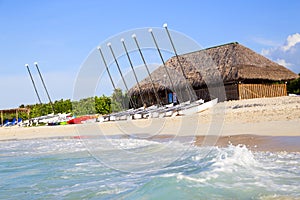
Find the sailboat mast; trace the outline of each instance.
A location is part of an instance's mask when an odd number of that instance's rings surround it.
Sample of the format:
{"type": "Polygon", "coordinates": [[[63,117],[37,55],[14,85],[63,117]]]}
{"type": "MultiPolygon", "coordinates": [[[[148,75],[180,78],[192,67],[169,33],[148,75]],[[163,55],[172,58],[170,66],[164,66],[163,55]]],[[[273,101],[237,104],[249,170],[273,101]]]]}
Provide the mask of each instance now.
{"type": "Polygon", "coordinates": [[[29,66],[28,64],[25,64],[25,66],[27,69],[31,79],[35,92],[38,98],[40,104],[42,104],[41,100],[36,87],[34,80],[30,71],[29,66]]]}
{"type": "Polygon", "coordinates": [[[49,94],[44,81],[38,66],[38,64],[36,61],[34,64],[36,67],[38,72],[44,88],[46,92],[47,96],[51,106],[52,112],[54,113],[53,103],[52,102],[49,94]]]}
{"type": "Polygon", "coordinates": [[[132,37],[134,40],[138,49],[139,53],[144,64],[146,68],[147,73],[151,83],[154,94],[157,100],[157,103],[161,105],[162,105],[162,101],[161,103],[158,93],[158,92],[155,87],[154,82],[150,73],[148,66],[146,62],[143,54],[140,47],[135,34],[133,34],[132,37]]]}
{"type": "MultiPolygon", "coordinates": [[[[112,55],[117,66],[118,70],[120,74],[125,87],[127,92],[128,92],[128,87],[126,83],[125,79],[122,72],[120,68],[120,66],[117,60],[111,45],[111,43],[108,43],[107,45],[110,49],[112,55]]],[[[136,106],[134,102],[129,99],[129,100],[132,104],[133,107],[136,108],[136,106]]]]}
{"type": "Polygon", "coordinates": [[[157,42],[153,33],[152,29],[150,29],[148,30],[151,35],[155,45],[160,57],[163,64],[163,66],[168,77],[170,81],[171,85],[173,91],[175,91],[175,88],[172,80],[168,70],[167,68],[161,52],[158,46],[157,42]]]}
{"type": "Polygon", "coordinates": [[[189,86],[188,88],[189,83],[187,77],[185,73],[181,62],[177,53],[175,46],[171,37],[171,35],[169,31],[166,23],[162,25],[164,26],[162,27],[164,27],[166,31],[172,47],[178,62],[182,72],[183,76],[185,79],[186,83],[186,87],[188,91],[190,98],[191,101],[195,100],[191,98],[193,97],[191,96],[193,96],[191,91],[190,90],[189,86]]]}
{"type": "Polygon", "coordinates": [[[145,103],[142,96],[141,92],[141,88],[139,82],[134,68],[130,57],[127,49],[125,43],[125,41],[122,37],[121,41],[123,45],[125,51],[129,62],[135,78],[138,88],[140,97],[141,99],[142,104],[144,105],[145,103]]]}
{"type": "Polygon", "coordinates": [[[111,82],[114,89],[115,91],[116,89],[115,84],[114,83],[110,72],[107,64],[102,51],[100,47],[96,48],[99,50],[101,56],[105,66],[107,72],[109,76],[111,82]]]}

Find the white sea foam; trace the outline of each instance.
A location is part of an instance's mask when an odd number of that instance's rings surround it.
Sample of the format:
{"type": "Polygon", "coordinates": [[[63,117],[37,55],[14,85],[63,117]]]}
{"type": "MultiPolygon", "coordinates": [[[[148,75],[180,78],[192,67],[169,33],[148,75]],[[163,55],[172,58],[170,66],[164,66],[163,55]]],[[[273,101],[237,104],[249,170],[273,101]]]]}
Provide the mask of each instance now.
{"type": "Polygon", "coordinates": [[[254,167],[259,166],[259,164],[254,158],[254,156],[252,152],[245,147],[245,145],[239,145],[235,146],[231,145],[224,149],[225,148],[218,149],[217,155],[215,157],[213,161],[214,163],[212,166],[214,167],[214,171],[233,172],[238,170],[242,167],[245,168],[250,169],[254,167]]]}
{"type": "Polygon", "coordinates": [[[43,140],[9,141],[0,143],[0,160],[0,171],[2,191],[0,195],[0,199],[40,198],[41,195],[51,199],[64,198],[100,199],[141,199],[146,197],[170,199],[177,195],[182,198],[193,199],[200,198],[196,195],[200,193],[202,198],[213,199],[264,199],[299,198],[300,166],[300,153],[253,152],[241,145],[235,146],[231,145],[226,148],[187,146],[178,142],[168,143],[131,138],[127,139],[85,139],[84,143],[80,140],[63,140],[59,139],[43,140]],[[87,152],[89,146],[94,147],[101,159],[108,159],[110,167],[96,159],[87,152]],[[127,172],[123,172],[114,168],[121,169],[126,165],[127,172]],[[19,191],[27,191],[28,196],[19,191]],[[137,174],[135,170],[139,170],[137,174]]]}

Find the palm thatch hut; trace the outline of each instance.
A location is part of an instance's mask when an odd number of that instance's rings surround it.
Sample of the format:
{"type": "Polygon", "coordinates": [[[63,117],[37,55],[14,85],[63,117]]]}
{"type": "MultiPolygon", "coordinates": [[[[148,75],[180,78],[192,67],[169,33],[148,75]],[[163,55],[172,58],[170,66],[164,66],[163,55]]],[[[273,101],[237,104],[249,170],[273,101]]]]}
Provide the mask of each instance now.
{"type": "Polygon", "coordinates": [[[254,98],[282,96],[287,95],[287,91],[285,81],[296,79],[299,76],[286,68],[270,60],[263,56],[236,42],[205,49],[181,55],[177,57],[173,57],[166,61],[165,66],[161,66],[151,73],[155,89],[153,89],[149,76],[140,82],[141,90],[140,94],[137,85],[129,90],[129,95],[134,97],[138,102],[139,95],[143,95],[144,101],[146,98],[148,104],[158,103],[158,99],[155,96],[155,90],[163,104],[170,102],[168,94],[176,92],[176,100],[185,101],[191,96],[190,90],[196,95],[196,98],[201,98],[207,100],[217,97],[221,100],[233,100],[254,98]]]}

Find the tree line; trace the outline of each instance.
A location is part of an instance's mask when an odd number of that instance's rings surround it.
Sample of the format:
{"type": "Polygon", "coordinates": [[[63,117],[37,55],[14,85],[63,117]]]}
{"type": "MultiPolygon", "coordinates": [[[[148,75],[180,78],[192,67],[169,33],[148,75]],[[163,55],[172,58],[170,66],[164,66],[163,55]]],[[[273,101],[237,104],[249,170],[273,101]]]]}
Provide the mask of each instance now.
{"type": "MultiPolygon", "coordinates": [[[[130,108],[129,98],[127,94],[120,89],[116,89],[111,96],[107,96],[103,95],[99,97],[98,96],[85,98],[78,101],[71,101],[70,99],[62,100],[64,99],[53,101],[53,109],[55,113],[69,113],[76,116],[92,114],[104,114],[102,115],[108,114],[112,112],[117,112],[126,109],[130,108]]],[[[30,108],[30,113],[29,117],[33,118],[46,115],[52,113],[52,108],[50,103],[45,103],[41,104],[25,105],[23,104],[18,107],[21,108],[30,108]]],[[[300,95],[300,78],[296,79],[288,82],[287,85],[287,89],[288,93],[296,94],[300,95]]],[[[5,119],[12,119],[16,117],[14,113],[10,114],[5,113],[3,117],[5,119]]],[[[19,117],[23,119],[28,119],[27,113],[19,113],[19,117]]],[[[300,77],[300,72],[298,76],[300,77]]]]}
{"type": "MultiPolygon", "coordinates": [[[[116,89],[111,96],[104,96],[106,95],[85,98],[77,101],[72,101],[69,99],[64,100],[64,99],[54,101],[52,104],[55,114],[60,113],[70,113],[71,115],[80,116],[85,115],[100,114],[104,115],[113,112],[117,112],[128,108],[127,103],[129,100],[127,93],[123,93],[121,89],[116,89]]],[[[30,108],[30,113],[29,118],[33,118],[50,114],[52,113],[52,108],[50,103],[42,103],[44,104],[39,104],[25,105],[23,104],[18,107],[21,108],[30,108]]],[[[11,119],[17,116],[13,113],[11,114],[4,114],[3,119],[11,119]]],[[[27,113],[19,113],[19,117],[24,120],[28,119],[27,113]]]]}
{"type": "Polygon", "coordinates": [[[299,74],[299,78],[296,79],[288,82],[287,85],[287,89],[288,93],[295,94],[296,94],[300,95],[300,74],[299,72],[298,76],[299,74]]]}

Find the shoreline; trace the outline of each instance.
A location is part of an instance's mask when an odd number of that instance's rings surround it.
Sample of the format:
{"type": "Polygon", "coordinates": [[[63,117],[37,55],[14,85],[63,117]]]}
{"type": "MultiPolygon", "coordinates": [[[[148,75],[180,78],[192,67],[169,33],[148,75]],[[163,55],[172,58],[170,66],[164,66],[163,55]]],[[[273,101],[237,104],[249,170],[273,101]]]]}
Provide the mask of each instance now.
{"type": "Polygon", "coordinates": [[[0,127],[0,141],[46,138],[70,138],[94,136],[113,136],[122,135],[126,136],[130,135],[142,138],[145,136],[154,137],[161,137],[170,135],[174,137],[196,136],[196,145],[200,145],[201,138],[217,135],[219,138],[217,145],[223,146],[229,142],[235,145],[239,142],[254,149],[255,144],[257,150],[261,149],[266,150],[266,148],[260,148],[265,144],[270,150],[275,149],[282,151],[287,150],[287,151],[294,150],[300,152],[300,148],[296,148],[291,142],[287,141],[284,137],[289,138],[293,137],[300,138],[300,97],[277,97],[271,98],[253,99],[223,102],[219,103],[214,107],[201,113],[187,116],[178,116],[171,118],[165,118],[143,119],[139,120],[97,123],[75,125],[55,126],[27,127],[0,127]]]}
{"type": "Polygon", "coordinates": [[[278,136],[262,135],[240,134],[235,135],[221,136],[205,136],[201,135],[189,136],[163,135],[153,136],[149,136],[143,135],[143,137],[139,137],[139,135],[123,136],[125,135],[113,135],[105,136],[93,135],[71,136],[59,136],[28,138],[17,139],[10,138],[5,140],[1,140],[0,142],[12,141],[37,140],[52,140],[56,139],[63,140],[74,140],[97,139],[137,139],[160,142],[169,142],[172,140],[185,144],[199,146],[197,147],[213,146],[221,148],[225,148],[231,145],[236,146],[244,146],[251,151],[255,152],[259,151],[272,152],[300,153],[300,136],[278,136]]]}

